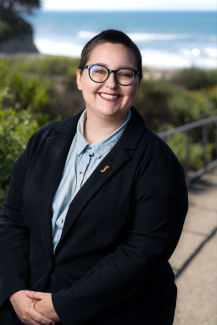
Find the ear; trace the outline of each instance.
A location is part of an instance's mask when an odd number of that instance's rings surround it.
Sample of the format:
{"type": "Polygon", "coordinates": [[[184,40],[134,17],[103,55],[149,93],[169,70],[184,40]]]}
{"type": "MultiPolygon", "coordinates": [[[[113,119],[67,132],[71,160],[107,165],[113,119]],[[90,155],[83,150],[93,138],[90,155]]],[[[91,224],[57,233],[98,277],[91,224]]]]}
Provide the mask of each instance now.
{"type": "Polygon", "coordinates": [[[79,90],[82,90],[82,77],[80,73],[81,71],[81,69],[78,69],[76,73],[76,79],[77,85],[79,90]]]}

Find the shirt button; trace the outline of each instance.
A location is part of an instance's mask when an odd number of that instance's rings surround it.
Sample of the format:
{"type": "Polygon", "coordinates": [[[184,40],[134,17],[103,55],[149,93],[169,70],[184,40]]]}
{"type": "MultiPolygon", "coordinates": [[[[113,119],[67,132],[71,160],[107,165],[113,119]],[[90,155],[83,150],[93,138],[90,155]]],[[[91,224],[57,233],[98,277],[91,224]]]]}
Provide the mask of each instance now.
{"type": "Polygon", "coordinates": [[[65,220],[61,219],[61,223],[63,223],[63,221],[65,220]]]}
{"type": "Polygon", "coordinates": [[[81,170],[80,173],[81,174],[84,172],[81,170]]]}

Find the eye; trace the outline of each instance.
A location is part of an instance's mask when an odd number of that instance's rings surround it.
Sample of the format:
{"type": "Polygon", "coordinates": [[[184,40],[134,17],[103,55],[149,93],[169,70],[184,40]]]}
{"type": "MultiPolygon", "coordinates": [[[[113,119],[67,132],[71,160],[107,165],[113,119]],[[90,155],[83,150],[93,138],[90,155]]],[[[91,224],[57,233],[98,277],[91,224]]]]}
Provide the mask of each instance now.
{"type": "Polygon", "coordinates": [[[127,73],[121,73],[121,76],[127,77],[131,77],[132,76],[127,73]]]}
{"type": "Polygon", "coordinates": [[[92,74],[104,75],[108,72],[107,71],[104,67],[98,66],[92,66],[92,67],[90,71],[92,74]]]}
{"type": "Polygon", "coordinates": [[[103,70],[98,69],[93,72],[97,73],[102,74],[106,72],[103,70]]]}

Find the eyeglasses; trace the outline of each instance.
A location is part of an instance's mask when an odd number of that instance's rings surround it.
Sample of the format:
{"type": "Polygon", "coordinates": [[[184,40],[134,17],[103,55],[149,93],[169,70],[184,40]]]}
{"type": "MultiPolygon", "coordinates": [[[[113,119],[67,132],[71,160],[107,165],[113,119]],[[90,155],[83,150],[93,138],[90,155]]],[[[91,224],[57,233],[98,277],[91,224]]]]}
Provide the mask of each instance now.
{"type": "Polygon", "coordinates": [[[115,78],[118,83],[123,86],[127,86],[132,84],[134,81],[136,77],[136,75],[140,75],[141,74],[137,71],[133,69],[129,68],[123,68],[116,70],[111,70],[104,66],[100,65],[88,65],[81,68],[83,69],[87,67],[89,72],[89,76],[91,80],[97,83],[101,83],[107,80],[111,72],[115,72],[115,78]]]}

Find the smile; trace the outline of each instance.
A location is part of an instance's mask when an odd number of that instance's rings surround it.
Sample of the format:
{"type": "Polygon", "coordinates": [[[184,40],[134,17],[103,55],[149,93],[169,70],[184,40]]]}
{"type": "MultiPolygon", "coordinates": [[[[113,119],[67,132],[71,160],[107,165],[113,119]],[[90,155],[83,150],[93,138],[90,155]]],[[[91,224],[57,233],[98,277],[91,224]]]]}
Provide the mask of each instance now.
{"type": "Polygon", "coordinates": [[[101,98],[108,101],[112,102],[117,101],[124,96],[118,95],[111,95],[103,93],[98,93],[101,98]]]}

